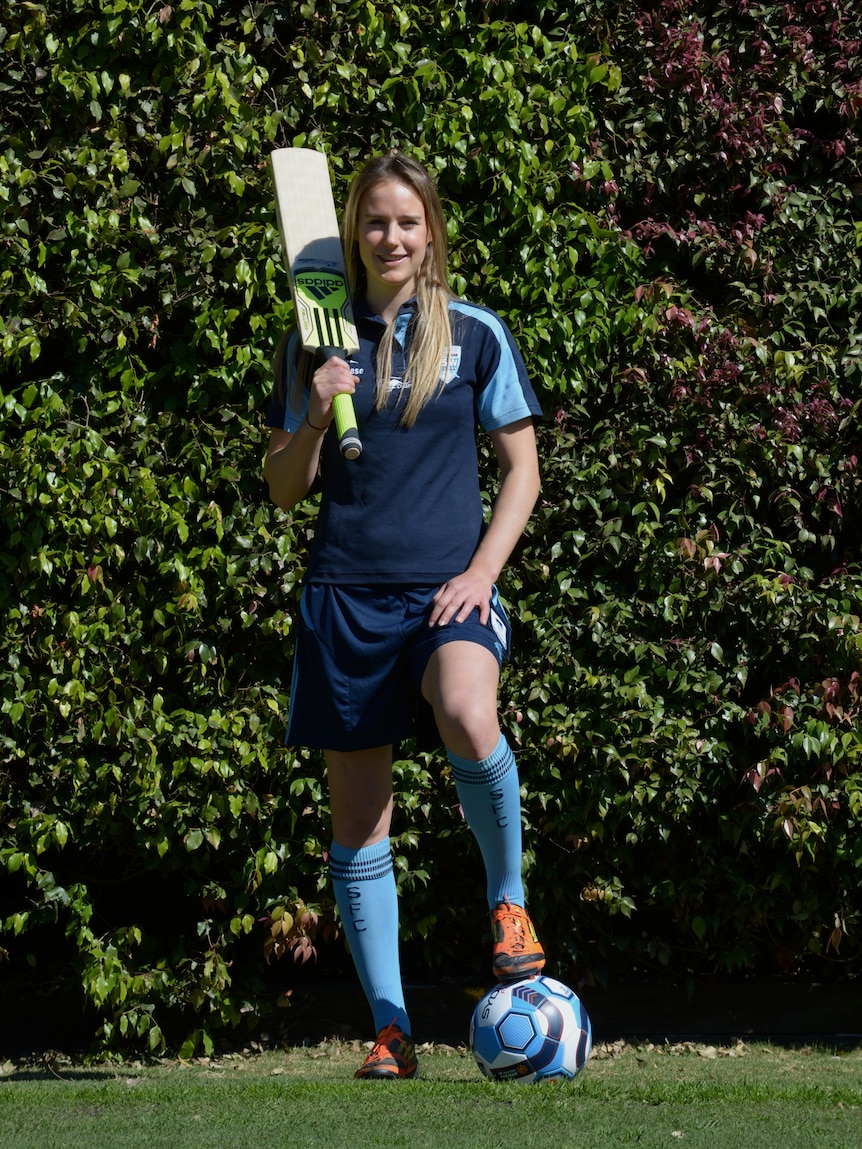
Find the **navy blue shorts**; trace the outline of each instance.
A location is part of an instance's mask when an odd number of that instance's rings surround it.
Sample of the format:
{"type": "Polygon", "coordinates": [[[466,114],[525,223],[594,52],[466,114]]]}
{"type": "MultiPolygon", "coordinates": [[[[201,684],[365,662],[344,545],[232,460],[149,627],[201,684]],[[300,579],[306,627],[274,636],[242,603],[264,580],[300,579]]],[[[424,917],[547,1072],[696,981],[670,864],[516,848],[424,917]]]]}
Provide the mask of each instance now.
{"type": "Polygon", "coordinates": [[[310,583],[303,590],[297,631],[286,744],[346,752],[397,743],[406,738],[415,738],[421,748],[430,749],[441,743],[431,707],[421,696],[421,683],[430,655],[443,644],[458,640],[476,642],[492,652],[500,665],[509,657],[511,638],[510,623],[494,589],[488,625],[481,625],[477,607],[464,622],[430,627],[427,622],[438,587],[395,586],[349,587],[310,583]]]}

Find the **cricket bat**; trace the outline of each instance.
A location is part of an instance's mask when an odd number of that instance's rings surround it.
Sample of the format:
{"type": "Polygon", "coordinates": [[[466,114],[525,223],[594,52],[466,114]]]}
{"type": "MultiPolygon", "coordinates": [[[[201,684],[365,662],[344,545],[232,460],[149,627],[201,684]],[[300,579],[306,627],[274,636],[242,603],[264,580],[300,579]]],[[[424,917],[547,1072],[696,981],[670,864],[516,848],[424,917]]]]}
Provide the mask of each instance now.
{"type": "MultiPolygon", "coordinates": [[[[277,221],[286,261],[297,326],[303,348],[326,359],[337,357],[346,359],[359,348],[326,155],[320,151],[304,148],[279,148],[270,153],[277,221]]],[[[362,451],[352,399],[349,394],[341,393],[332,402],[341,453],[347,459],[356,459],[362,451]]]]}

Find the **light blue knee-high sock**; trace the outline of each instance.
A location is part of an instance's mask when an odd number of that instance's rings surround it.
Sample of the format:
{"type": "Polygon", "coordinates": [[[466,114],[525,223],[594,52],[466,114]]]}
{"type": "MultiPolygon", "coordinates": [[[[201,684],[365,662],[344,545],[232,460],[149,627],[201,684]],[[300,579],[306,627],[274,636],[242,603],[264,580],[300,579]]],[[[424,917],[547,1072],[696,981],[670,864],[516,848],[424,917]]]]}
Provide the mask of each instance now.
{"type": "Polygon", "coordinates": [[[488,906],[492,909],[504,900],[523,907],[525,903],[521,873],[522,859],[522,842],[520,789],[515,757],[503,734],[490,757],[478,761],[465,759],[448,752],[458,795],[464,815],[479,845],[486,869],[488,906]]]}
{"type": "Polygon", "coordinates": [[[337,903],[348,943],[360,981],[372,1011],[376,1033],[394,1021],[406,1032],[410,1033],[410,1024],[406,1010],[400,971],[397,895],[391,853],[389,837],[377,843],[358,849],[346,848],[332,841],[329,867],[337,903]]]}

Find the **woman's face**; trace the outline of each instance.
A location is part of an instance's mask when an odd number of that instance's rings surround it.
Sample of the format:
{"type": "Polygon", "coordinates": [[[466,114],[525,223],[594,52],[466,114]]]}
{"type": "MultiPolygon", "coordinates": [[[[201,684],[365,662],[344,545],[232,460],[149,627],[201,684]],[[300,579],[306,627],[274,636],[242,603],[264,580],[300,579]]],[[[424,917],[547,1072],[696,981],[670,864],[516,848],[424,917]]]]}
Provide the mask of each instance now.
{"type": "Polygon", "coordinates": [[[417,275],[426,255],[429,242],[429,232],[423,202],[410,187],[396,180],[387,180],[371,186],[364,194],[359,206],[357,235],[359,255],[367,275],[367,294],[370,301],[381,300],[403,302],[415,293],[417,275]]]}

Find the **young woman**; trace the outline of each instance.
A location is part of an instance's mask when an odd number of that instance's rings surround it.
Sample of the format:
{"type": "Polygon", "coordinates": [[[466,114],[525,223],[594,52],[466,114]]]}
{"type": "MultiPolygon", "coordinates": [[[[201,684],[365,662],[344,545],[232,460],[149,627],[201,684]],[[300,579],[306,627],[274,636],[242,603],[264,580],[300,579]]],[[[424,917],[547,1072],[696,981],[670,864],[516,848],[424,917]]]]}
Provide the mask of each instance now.
{"type": "Polygon", "coordinates": [[[448,285],[446,225],[435,184],[423,166],[400,154],[371,160],[353,180],[345,214],[344,245],[361,348],[355,358],[318,363],[300,351],[295,334],[283,341],[269,415],[271,430],[265,473],[274,503],[289,511],[319,483],[322,493],[298,621],[287,743],[322,748],[326,760],[333,834],[329,870],[350,950],[372,1011],[377,1039],[357,1078],[414,1078],[418,1069],[400,977],[396,888],[390,850],[393,744],[414,736],[422,747],[444,744],[462,808],[483,856],[494,940],[493,972],[504,982],[540,972],[545,959],[524,906],[519,782],[514,756],[498,725],[497,694],[500,667],[509,650],[510,629],[494,585],[530,515],[540,488],[533,418],[541,413],[521,358],[503,321],[490,310],[455,299],[448,285]],[[502,477],[489,521],[484,521],[477,462],[476,424],[490,435],[502,477]],[[341,458],[331,405],[338,393],[352,394],[364,450],[357,460],[341,458]]]}

